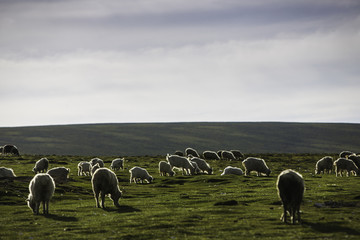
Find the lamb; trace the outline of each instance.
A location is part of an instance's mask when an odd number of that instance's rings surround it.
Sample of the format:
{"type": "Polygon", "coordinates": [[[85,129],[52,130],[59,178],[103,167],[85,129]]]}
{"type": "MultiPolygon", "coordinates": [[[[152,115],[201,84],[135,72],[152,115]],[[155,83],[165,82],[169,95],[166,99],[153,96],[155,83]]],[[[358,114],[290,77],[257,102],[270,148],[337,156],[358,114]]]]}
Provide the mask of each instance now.
{"type": "Polygon", "coordinates": [[[213,170],[210,166],[205,160],[198,158],[195,157],[191,159],[191,161],[196,163],[197,164],[199,169],[201,170],[199,171],[205,172],[210,175],[210,173],[211,175],[213,170]]]}
{"type": "Polygon", "coordinates": [[[256,171],[258,177],[262,173],[266,174],[268,176],[270,175],[271,171],[268,167],[263,159],[251,157],[249,157],[242,161],[242,165],[244,166],[245,170],[245,174],[246,176],[250,174],[251,171],[256,171]]]}
{"type": "Polygon", "coordinates": [[[209,160],[220,160],[220,158],[218,154],[216,152],[212,151],[204,151],[203,154],[204,159],[209,160]]]}
{"type": "Polygon", "coordinates": [[[70,172],[70,170],[69,168],[61,167],[56,167],[56,168],[49,169],[47,173],[53,178],[56,184],[63,183],[65,183],[67,180],[68,176],[70,172]]]}
{"type": "Polygon", "coordinates": [[[123,158],[117,158],[113,160],[112,161],[110,168],[114,170],[115,171],[120,169],[120,167],[123,171],[124,169],[124,163],[125,159],[123,158]]]}
{"type": "Polygon", "coordinates": [[[94,166],[98,163],[101,168],[104,167],[104,163],[102,159],[98,158],[94,158],[90,160],[90,164],[92,168],[94,166]]]}
{"type": "Polygon", "coordinates": [[[185,151],[185,155],[187,156],[191,155],[195,157],[200,157],[198,153],[195,149],[191,148],[186,148],[185,151]]]}
{"type": "Polygon", "coordinates": [[[317,161],[315,170],[315,174],[320,174],[321,172],[325,173],[327,169],[328,174],[329,173],[332,171],[333,165],[333,158],[329,156],[326,156],[317,161]]]}
{"type": "Polygon", "coordinates": [[[349,173],[352,171],[354,171],[356,176],[360,174],[359,168],[357,167],[353,161],[345,158],[339,158],[334,162],[336,177],[338,176],[338,173],[341,177],[342,175],[342,171],[345,170],[347,171],[347,176],[349,176],[349,173]]]}
{"type": "Polygon", "coordinates": [[[300,205],[302,201],[305,188],[303,177],[297,172],[293,170],[289,169],[281,172],[278,176],[276,186],[277,186],[278,194],[282,202],[283,206],[283,213],[280,220],[287,223],[287,213],[289,212],[291,219],[293,224],[295,224],[296,220],[300,223],[301,222],[300,213],[300,205]],[[295,218],[297,214],[297,219],[295,218]]]}
{"type": "Polygon", "coordinates": [[[222,172],[221,176],[230,174],[239,175],[243,175],[243,173],[242,169],[236,167],[228,166],[223,170],[223,174],[222,172]]]}
{"type": "Polygon", "coordinates": [[[110,193],[110,197],[116,207],[120,207],[119,203],[118,202],[120,198],[122,195],[122,193],[119,188],[118,184],[118,180],[114,172],[113,173],[110,169],[104,168],[100,168],[96,170],[92,176],[91,183],[92,181],[92,187],[97,207],[100,208],[99,199],[99,195],[101,192],[101,208],[105,208],[104,204],[105,200],[105,195],[110,193]]]}
{"type": "Polygon", "coordinates": [[[175,173],[171,168],[169,163],[165,161],[160,161],[159,164],[159,170],[160,176],[165,176],[169,175],[170,176],[174,176],[175,174],[175,173]]]}
{"type": "Polygon", "coordinates": [[[182,174],[184,175],[184,170],[186,175],[192,175],[194,174],[196,169],[195,168],[191,163],[188,158],[175,155],[173,155],[167,154],[166,159],[169,163],[172,170],[175,166],[175,168],[178,168],[182,170],[182,174]]]}
{"type": "Polygon", "coordinates": [[[37,173],[30,182],[29,187],[29,192],[30,192],[26,201],[27,201],[28,207],[32,210],[35,215],[39,215],[39,211],[40,203],[42,203],[43,207],[43,213],[44,215],[49,213],[49,202],[53,195],[55,190],[55,183],[53,179],[49,174],[45,173],[37,173]]]}
{"type": "Polygon", "coordinates": [[[91,164],[90,163],[85,161],[81,161],[78,165],[77,168],[78,166],[78,176],[86,175],[90,175],[91,168],[91,164]]]}
{"type": "Polygon", "coordinates": [[[0,167],[0,178],[11,178],[16,177],[15,173],[14,173],[13,169],[4,167],[0,167]]]}
{"type": "Polygon", "coordinates": [[[131,184],[133,180],[136,183],[141,182],[142,184],[145,179],[148,183],[151,183],[153,181],[153,177],[150,175],[149,174],[146,169],[139,167],[134,167],[129,170],[130,176],[130,182],[131,184]]]}
{"type": "Polygon", "coordinates": [[[221,158],[223,159],[232,160],[236,160],[236,159],[233,153],[229,151],[225,151],[225,150],[221,152],[221,158]]]}
{"type": "Polygon", "coordinates": [[[33,172],[36,174],[40,172],[44,172],[44,173],[46,172],[48,168],[49,162],[47,158],[42,158],[35,163],[35,167],[33,168],[33,172]]]}

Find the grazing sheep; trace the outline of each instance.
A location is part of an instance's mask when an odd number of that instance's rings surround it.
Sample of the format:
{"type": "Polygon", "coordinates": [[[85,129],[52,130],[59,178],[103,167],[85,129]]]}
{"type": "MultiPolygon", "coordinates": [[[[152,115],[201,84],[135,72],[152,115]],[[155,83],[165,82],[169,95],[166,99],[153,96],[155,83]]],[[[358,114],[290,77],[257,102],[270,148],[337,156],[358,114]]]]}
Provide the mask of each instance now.
{"type": "Polygon", "coordinates": [[[240,152],[242,151],[236,150],[230,150],[230,153],[231,151],[237,160],[244,158],[244,154],[242,153],[240,152]]]}
{"type": "Polygon", "coordinates": [[[262,173],[266,174],[268,176],[270,175],[271,171],[266,164],[266,163],[263,159],[250,157],[241,162],[245,169],[245,174],[246,176],[250,174],[251,171],[256,171],[258,177],[262,173]]]}
{"type": "Polygon", "coordinates": [[[174,155],[183,156],[184,156],[184,153],[182,151],[178,150],[176,151],[175,151],[174,155]]]}
{"type": "Polygon", "coordinates": [[[14,173],[13,169],[4,167],[0,167],[0,178],[12,178],[17,176],[14,173]]]}
{"type": "Polygon", "coordinates": [[[78,176],[86,175],[90,175],[91,168],[91,164],[90,163],[85,161],[81,161],[78,165],[77,168],[78,166],[78,176]]]}
{"type": "Polygon", "coordinates": [[[221,160],[222,158],[222,152],[225,150],[219,150],[218,152],[217,150],[217,154],[221,160]]]}
{"type": "Polygon", "coordinates": [[[43,206],[43,214],[48,214],[49,212],[49,202],[53,195],[55,190],[55,183],[53,179],[49,174],[45,173],[37,173],[30,182],[29,187],[29,194],[27,200],[26,200],[29,208],[32,209],[33,213],[37,215],[39,214],[39,210],[40,204],[41,202],[43,206]]]}
{"type": "Polygon", "coordinates": [[[114,170],[115,171],[120,169],[120,167],[123,171],[124,169],[124,163],[125,159],[123,158],[117,158],[113,160],[112,161],[110,168],[114,170]]]}
{"type": "Polygon", "coordinates": [[[100,208],[99,199],[99,195],[101,192],[101,208],[105,208],[104,204],[105,200],[105,196],[106,194],[110,194],[110,198],[111,198],[115,206],[118,207],[120,206],[118,202],[120,198],[122,195],[122,193],[119,188],[118,184],[118,180],[114,172],[113,173],[110,169],[104,168],[98,168],[94,173],[91,180],[92,184],[92,187],[97,207],[100,208]]]}
{"type": "Polygon", "coordinates": [[[63,183],[65,183],[67,180],[68,176],[70,172],[70,170],[69,168],[61,167],[56,167],[56,168],[49,169],[47,173],[53,178],[56,184],[63,183]]]}
{"type": "Polygon", "coordinates": [[[348,159],[352,160],[359,169],[360,169],[360,156],[355,154],[351,154],[353,155],[349,155],[348,158],[348,159]]]}
{"type": "Polygon", "coordinates": [[[187,156],[191,155],[195,157],[200,157],[198,153],[195,149],[191,148],[186,148],[185,151],[185,155],[187,156]]]}
{"type": "Polygon", "coordinates": [[[228,166],[223,170],[223,174],[222,172],[221,176],[230,174],[239,175],[243,175],[243,173],[242,169],[236,167],[228,166]]]}
{"type": "Polygon", "coordinates": [[[11,155],[20,156],[19,152],[16,146],[14,145],[6,144],[8,145],[4,145],[2,148],[2,154],[5,155],[11,155]]]}
{"type": "Polygon", "coordinates": [[[48,168],[49,162],[47,158],[42,158],[35,163],[35,167],[33,168],[33,172],[36,174],[40,172],[46,172],[48,168]]]}
{"type": "Polygon", "coordinates": [[[349,155],[356,154],[350,151],[342,151],[341,153],[340,151],[339,158],[347,158],[349,155]]]}
{"type": "Polygon", "coordinates": [[[326,156],[317,161],[315,170],[315,174],[320,174],[321,172],[325,173],[327,169],[328,174],[329,173],[331,173],[333,166],[333,158],[329,156],[326,156]]]}
{"type": "Polygon", "coordinates": [[[360,174],[359,168],[357,167],[353,161],[345,158],[339,158],[334,162],[336,176],[337,178],[338,174],[341,176],[342,176],[342,172],[343,170],[347,171],[347,176],[349,176],[349,173],[352,171],[354,171],[356,176],[360,174]]]}
{"type": "Polygon", "coordinates": [[[93,175],[97,169],[101,168],[99,164],[100,163],[96,163],[91,169],[90,174],[92,177],[93,175]]]}
{"type": "Polygon", "coordinates": [[[159,164],[159,170],[160,176],[165,176],[169,175],[170,176],[174,176],[175,174],[175,173],[171,168],[170,164],[168,162],[164,161],[160,161],[159,164]]]}
{"type": "Polygon", "coordinates": [[[197,164],[199,169],[203,172],[205,172],[210,175],[210,173],[211,175],[213,170],[210,166],[205,160],[199,158],[193,157],[195,158],[191,158],[191,161],[196,163],[197,164]]]}
{"type": "Polygon", "coordinates": [[[204,159],[209,160],[220,160],[220,158],[218,154],[216,152],[212,151],[204,151],[203,154],[204,159]]]}
{"type": "Polygon", "coordinates": [[[201,171],[197,163],[193,161],[190,160],[191,163],[195,169],[193,174],[197,174],[196,175],[200,173],[201,171]]]}
{"type": "Polygon", "coordinates": [[[146,169],[139,167],[134,167],[129,170],[130,176],[130,182],[131,184],[133,180],[136,183],[141,182],[142,184],[145,179],[148,183],[151,183],[153,181],[153,177],[150,175],[149,174],[146,169]]]}
{"type": "Polygon", "coordinates": [[[236,159],[233,153],[229,151],[225,151],[225,150],[221,152],[221,158],[223,159],[232,160],[236,160],[236,159]]]}
{"type": "Polygon", "coordinates": [[[90,164],[92,168],[94,166],[98,163],[101,168],[104,167],[104,163],[102,159],[98,158],[94,158],[90,160],[90,164]]]}
{"type": "Polygon", "coordinates": [[[171,155],[167,154],[166,159],[169,163],[171,167],[172,170],[174,167],[182,170],[182,174],[184,175],[184,170],[186,175],[192,175],[194,174],[196,169],[195,168],[191,163],[188,158],[175,155],[171,155]]]}
{"type": "Polygon", "coordinates": [[[301,222],[300,213],[300,205],[302,201],[305,188],[305,186],[303,178],[300,174],[295,171],[289,169],[281,172],[278,176],[276,186],[277,186],[278,194],[282,202],[283,206],[283,213],[280,220],[287,223],[287,213],[289,212],[291,219],[293,224],[295,224],[296,220],[300,223],[301,222]],[[297,220],[296,218],[297,215],[297,220]]]}

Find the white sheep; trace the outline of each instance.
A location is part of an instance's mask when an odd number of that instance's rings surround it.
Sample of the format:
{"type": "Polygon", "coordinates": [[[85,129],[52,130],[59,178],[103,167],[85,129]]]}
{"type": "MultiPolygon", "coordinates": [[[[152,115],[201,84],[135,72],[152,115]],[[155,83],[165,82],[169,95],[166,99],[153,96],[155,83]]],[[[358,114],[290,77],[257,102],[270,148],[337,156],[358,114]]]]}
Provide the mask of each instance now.
{"type": "Polygon", "coordinates": [[[49,162],[50,161],[46,158],[42,158],[35,163],[35,168],[34,166],[33,171],[35,174],[41,172],[46,172],[48,168],[49,162]]]}
{"type": "Polygon", "coordinates": [[[60,183],[64,183],[68,180],[67,179],[70,172],[70,170],[69,168],[61,167],[57,167],[50,169],[47,173],[53,178],[56,184],[60,183]]]}
{"type": "Polygon", "coordinates": [[[185,155],[187,156],[191,155],[195,157],[200,157],[200,156],[196,150],[192,148],[188,147],[190,148],[186,148],[185,151],[185,155]]]}
{"type": "Polygon", "coordinates": [[[4,167],[0,167],[0,178],[11,178],[16,177],[15,173],[14,173],[13,169],[4,167]]]}
{"type": "Polygon", "coordinates": [[[188,158],[175,155],[173,155],[167,154],[166,159],[169,163],[171,167],[172,170],[174,167],[182,170],[182,174],[184,175],[184,170],[186,175],[191,175],[195,174],[195,168],[189,160],[188,158]]]}
{"type": "Polygon", "coordinates": [[[121,169],[123,170],[124,168],[124,163],[125,159],[123,158],[117,158],[113,160],[112,161],[110,168],[114,170],[115,171],[121,169]]]}
{"type": "Polygon", "coordinates": [[[92,187],[97,207],[100,208],[99,199],[99,195],[101,192],[101,208],[105,208],[104,204],[105,200],[105,195],[109,194],[115,206],[118,207],[120,206],[118,202],[120,198],[122,195],[122,193],[119,188],[118,184],[118,180],[116,174],[109,169],[105,168],[100,168],[96,170],[92,176],[91,183],[92,181],[92,187]]]}
{"type": "Polygon", "coordinates": [[[220,160],[220,158],[218,154],[216,152],[212,151],[204,151],[203,154],[204,159],[209,160],[220,160]]]}
{"type": "Polygon", "coordinates": [[[94,166],[98,163],[101,168],[104,167],[104,163],[102,159],[98,158],[94,158],[90,160],[90,164],[92,168],[94,166]]]}
{"type": "Polygon", "coordinates": [[[223,150],[221,153],[221,158],[225,160],[227,159],[228,160],[236,160],[236,158],[232,152],[230,151],[223,150]]]}
{"type": "Polygon", "coordinates": [[[133,180],[136,183],[141,182],[142,184],[145,179],[148,183],[151,183],[153,181],[153,177],[150,175],[149,174],[147,170],[143,168],[139,167],[135,166],[137,167],[134,167],[129,170],[130,176],[130,182],[131,184],[133,180]]]}
{"type": "Polygon", "coordinates": [[[258,177],[262,173],[266,174],[268,176],[270,175],[271,171],[266,164],[266,163],[263,159],[251,157],[248,158],[247,158],[243,161],[242,162],[243,167],[244,165],[245,170],[245,174],[246,176],[250,174],[251,171],[256,171],[258,177]]]}
{"type": "Polygon", "coordinates": [[[91,167],[90,174],[92,177],[93,175],[97,169],[101,168],[99,164],[100,163],[96,163],[93,167],[91,167]]]}
{"type": "Polygon", "coordinates": [[[198,167],[199,168],[201,172],[205,172],[210,175],[210,173],[211,175],[213,170],[210,166],[205,160],[200,158],[195,157],[190,159],[192,160],[190,161],[197,163],[198,167]]]}
{"type": "Polygon", "coordinates": [[[336,176],[338,176],[338,175],[342,176],[342,172],[343,170],[347,171],[347,176],[349,176],[349,173],[352,171],[354,171],[356,176],[359,175],[360,175],[360,173],[359,169],[352,160],[347,159],[343,158],[338,158],[334,163],[336,176]]]}
{"type": "Polygon", "coordinates": [[[243,172],[241,168],[234,167],[230,166],[228,166],[223,170],[223,174],[222,172],[221,176],[230,174],[239,175],[243,175],[243,172]]]}
{"type": "Polygon", "coordinates": [[[321,172],[325,173],[327,171],[329,173],[331,173],[333,166],[333,158],[330,156],[326,156],[317,161],[315,168],[315,174],[320,174],[321,172]]]}
{"type": "Polygon", "coordinates": [[[77,167],[78,169],[78,176],[86,175],[90,175],[91,168],[91,164],[89,162],[85,161],[81,161],[81,163],[80,161],[77,167]]]}
{"type": "Polygon", "coordinates": [[[170,176],[174,176],[175,174],[175,173],[171,168],[170,164],[168,162],[164,161],[160,161],[159,164],[159,170],[160,176],[165,176],[169,175],[170,176]]]}
{"type": "Polygon", "coordinates": [[[296,220],[296,216],[299,223],[301,222],[300,213],[300,205],[302,201],[305,188],[305,186],[303,178],[300,174],[295,171],[289,169],[281,172],[278,176],[276,186],[277,186],[278,194],[282,202],[283,206],[283,213],[280,219],[282,221],[287,222],[287,213],[289,213],[293,224],[295,224],[296,220]]]}
{"type": "Polygon", "coordinates": [[[49,212],[49,202],[53,195],[55,190],[55,183],[53,179],[49,174],[45,173],[37,173],[30,182],[29,187],[29,192],[30,192],[26,201],[27,201],[29,208],[32,209],[33,213],[37,215],[39,214],[39,210],[40,204],[41,202],[43,206],[43,214],[48,214],[49,212]]]}

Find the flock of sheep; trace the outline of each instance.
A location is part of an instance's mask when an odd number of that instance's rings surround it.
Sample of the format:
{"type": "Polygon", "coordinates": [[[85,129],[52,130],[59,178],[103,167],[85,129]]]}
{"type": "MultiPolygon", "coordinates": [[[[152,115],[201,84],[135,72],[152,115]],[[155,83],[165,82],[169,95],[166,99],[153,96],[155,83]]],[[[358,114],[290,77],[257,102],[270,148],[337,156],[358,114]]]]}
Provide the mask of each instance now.
{"type": "MultiPolygon", "coordinates": [[[[104,166],[104,162],[99,158],[93,158],[90,162],[83,161],[78,163],[78,176],[83,175],[90,175],[96,206],[104,208],[105,196],[109,195],[115,206],[119,206],[118,202],[122,194],[119,186],[117,177],[114,172],[120,169],[124,169],[125,158],[117,158],[112,161],[109,169],[104,166]],[[101,205],[98,197],[101,196],[101,205]]],[[[181,151],[176,151],[174,155],[166,154],[166,161],[159,161],[159,174],[162,176],[175,176],[174,168],[180,170],[183,175],[192,175],[200,173],[212,174],[213,170],[206,161],[211,159],[228,159],[232,160],[244,158],[243,154],[238,151],[221,151],[217,152],[207,151],[203,152],[203,159],[193,148],[187,148],[184,155],[181,151]]],[[[53,195],[55,190],[55,183],[65,183],[70,172],[70,168],[58,167],[48,170],[49,162],[47,158],[42,158],[35,163],[33,171],[36,174],[30,182],[29,187],[29,193],[27,201],[29,207],[35,214],[39,214],[39,208],[42,203],[44,214],[48,214],[49,202],[53,195]]],[[[288,169],[281,172],[277,179],[276,186],[278,193],[283,205],[283,213],[281,219],[286,223],[289,215],[293,224],[300,221],[300,207],[305,189],[304,180],[301,174],[291,169],[288,169]]],[[[360,156],[348,151],[344,151],[339,154],[339,158],[335,161],[329,156],[324,157],[317,162],[315,166],[315,174],[326,173],[330,173],[334,167],[336,175],[342,176],[342,172],[346,171],[348,177],[352,172],[356,175],[360,175],[360,156]]],[[[242,161],[245,172],[240,168],[227,166],[220,175],[232,174],[239,175],[248,175],[252,172],[256,172],[257,176],[264,175],[269,176],[271,171],[264,160],[259,158],[249,157],[242,161]]],[[[143,183],[144,181],[151,183],[154,179],[146,169],[136,166],[129,169],[130,177],[130,183],[143,183]]],[[[16,177],[12,169],[4,167],[0,167],[0,178],[4,178],[16,177]]]]}

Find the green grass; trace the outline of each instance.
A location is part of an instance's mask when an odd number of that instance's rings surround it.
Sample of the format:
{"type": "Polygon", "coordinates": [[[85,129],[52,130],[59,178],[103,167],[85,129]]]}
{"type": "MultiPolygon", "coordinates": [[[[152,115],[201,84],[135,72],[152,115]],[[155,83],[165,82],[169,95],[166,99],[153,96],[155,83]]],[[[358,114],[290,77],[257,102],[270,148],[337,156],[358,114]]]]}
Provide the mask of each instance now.
{"type": "MultiPolygon", "coordinates": [[[[123,195],[120,201],[121,208],[116,208],[108,197],[105,202],[106,209],[96,209],[89,176],[77,176],[77,162],[84,160],[89,160],[93,157],[57,156],[47,156],[50,161],[50,167],[63,166],[72,169],[68,183],[57,185],[54,196],[50,203],[50,212],[48,216],[41,215],[35,216],[27,206],[25,200],[28,194],[28,185],[33,175],[31,171],[35,162],[42,156],[26,155],[22,157],[0,157],[0,165],[13,168],[18,177],[12,181],[4,179],[0,179],[0,239],[173,239],[250,239],[254,238],[283,239],[360,239],[360,178],[354,176],[341,178],[334,175],[314,175],[315,162],[325,154],[253,154],[265,159],[273,172],[270,177],[242,176],[220,176],[221,170],[229,165],[242,167],[240,162],[216,161],[208,161],[214,169],[214,175],[183,176],[179,173],[174,177],[160,177],[156,170],[158,162],[166,158],[162,156],[134,157],[126,157],[126,170],[116,172],[123,195]],[[303,223],[295,225],[285,224],[279,221],[282,209],[275,187],[277,175],[285,168],[291,168],[300,172],[305,179],[306,189],[303,203],[301,207],[303,223]],[[128,169],[134,166],[144,166],[156,180],[151,184],[129,184],[129,176],[128,169]],[[320,208],[316,207],[315,203],[322,204],[320,208]]],[[[113,157],[102,157],[108,167],[113,157]]]]}

